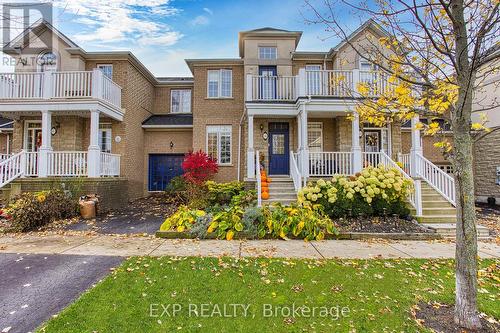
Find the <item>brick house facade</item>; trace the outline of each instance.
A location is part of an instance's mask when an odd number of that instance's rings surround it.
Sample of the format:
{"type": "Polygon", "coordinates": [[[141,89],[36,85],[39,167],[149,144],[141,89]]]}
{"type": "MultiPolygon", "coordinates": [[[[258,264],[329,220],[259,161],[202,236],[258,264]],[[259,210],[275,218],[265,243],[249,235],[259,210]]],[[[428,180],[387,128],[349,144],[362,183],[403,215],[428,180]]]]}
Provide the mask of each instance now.
{"type": "MultiPolygon", "coordinates": [[[[411,147],[411,128],[405,128],[399,123],[393,123],[384,128],[375,128],[367,124],[354,124],[351,118],[354,109],[352,100],[331,86],[332,76],[341,73],[352,79],[351,85],[370,73],[370,64],[364,63],[349,45],[341,44],[325,52],[300,52],[296,50],[302,32],[268,28],[242,32],[239,36],[240,57],[231,59],[186,59],[193,76],[188,78],[156,77],[130,52],[86,52],[49,25],[42,22],[36,32],[41,39],[56,36],[57,72],[66,72],[103,70],[120,90],[121,104],[112,106],[109,113],[102,111],[98,119],[101,142],[101,149],[108,147],[109,153],[120,156],[118,173],[130,199],[141,197],[155,191],[163,190],[170,179],[179,173],[179,157],[193,150],[210,151],[222,159],[216,181],[252,180],[256,152],[262,156],[264,168],[271,174],[290,173],[286,165],[293,156],[279,164],[280,155],[312,153],[317,155],[351,153],[357,149],[364,153],[384,152],[396,160],[400,154],[409,154],[411,147]],[[359,133],[352,132],[359,126],[359,133]]],[[[55,129],[49,141],[53,151],[89,151],[93,141],[92,118],[88,110],[62,112],[60,106],[52,112],[51,123],[55,129]]],[[[0,97],[0,115],[13,121],[11,149],[14,153],[33,148],[27,142],[31,137],[27,134],[29,122],[42,120],[40,111],[17,110],[10,100],[2,104],[0,97]]],[[[433,138],[424,137],[422,141],[423,153],[432,163],[445,165],[449,164],[432,145],[433,138]]],[[[383,32],[369,23],[360,27],[352,36],[352,43],[363,43],[367,36],[379,36],[383,32]]],[[[36,68],[24,65],[17,60],[16,73],[38,72],[36,68]]],[[[52,103],[67,102],[68,106],[72,105],[71,95],[52,103]]],[[[492,177],[492,169],[486,172],[476,171],[479,176],[492,177]]],[[[27,55],[12,51],[10,55],[19,60],[27,55]]],[[[478,149],[478,154],[487,153],[487,144],[478,149]]],[[[497,163],[481,157],[481,164],[497,163]]],[[[19,104],[29,104],[23,99],[19,104]]],[[[314,176],[312,168],[309,175],[314,176]]]]}

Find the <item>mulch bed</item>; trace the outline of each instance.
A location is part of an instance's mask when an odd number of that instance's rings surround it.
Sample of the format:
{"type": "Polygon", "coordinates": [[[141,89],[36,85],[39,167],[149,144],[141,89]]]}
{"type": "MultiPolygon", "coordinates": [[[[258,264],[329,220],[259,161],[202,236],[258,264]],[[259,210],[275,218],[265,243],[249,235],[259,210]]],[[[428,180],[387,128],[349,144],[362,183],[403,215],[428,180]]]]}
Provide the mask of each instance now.
{"type": "Polygon", "coordinates": [[[433,232],[412,220],[408,220],[393,216],[388,216],[386,217],[375,217],[365,218],[361,217],[357,218],[339,219],[335,221],[341,232],[354,232],[387,233],[428,233],[433,232]]]}
{"type": "Polygon", "coordinates": [[[421,325],[429,329],[431,329],[437,332],[450,333],[465,333],[469,332],[480,333],[495,333],[500,332],[500,324],[492,318],[481,318],[482,329],[474,331],[468,330],[457,326],[454,322],[454,306],[446,304],[429,304],[424,302],[420,302],[415,310],[415,318],[419,323],[421,325]]]}

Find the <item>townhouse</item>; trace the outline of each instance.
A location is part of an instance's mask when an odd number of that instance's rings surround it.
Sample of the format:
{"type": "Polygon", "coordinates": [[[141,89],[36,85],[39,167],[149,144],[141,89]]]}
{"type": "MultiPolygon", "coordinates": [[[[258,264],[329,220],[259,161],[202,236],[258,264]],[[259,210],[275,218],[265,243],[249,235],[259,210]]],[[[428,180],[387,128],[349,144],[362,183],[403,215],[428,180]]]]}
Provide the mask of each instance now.
{"type": "MultiPolygon", "coordinates": [[[[220,168],[215,180],[223,181],[238,180],[245,181],[251,186],[259,186],[258,166],[262,165],[269,175],[291,183],[296,191],[310,177],[327,177],[337,174],[353,174],[367,164],[403,162],[405,170],[419,182],[421,178],[443,197],[443,203],[454,205],[454,191],[449,165],[432,146],[432,138],[420,137],[420,133],[410,124],[392,123],[385,127],[376,127],[360,122],[354,111],[357,100],[351,92],[358,82],[365,82],[382,90],[387,83],[382,74],[355,53],[349,43],[342,43],[325,52],[296,51],[303,32],[268,28],[240,32],[238,38],[239,57],[232,59],[186,59],[193,77],[155,77],[131,52],[87,52],[47,22],[40,21],[4,47],[4,51],[16,60],[15,72],[0,74],[0,115],[13,123],[9,149],[0,165],[0,185],[4,191],[12,193],[43,188],[58,183],[100,193],[109,207],[116,207],[132,199],[163,190],[172,178],[181,174],[183,156],[190,150],[204,150],[217,159],[220,168]],[[30,54],[32,44],[52,46],[41,52],[30,54]]],[[[369,20],[349,37],[351,43],[364,43],[369,37],[378,38],[387,33],[369,20]]],[[[414,203],[415,209],[421,214],[422,204],[414,203]]]]}

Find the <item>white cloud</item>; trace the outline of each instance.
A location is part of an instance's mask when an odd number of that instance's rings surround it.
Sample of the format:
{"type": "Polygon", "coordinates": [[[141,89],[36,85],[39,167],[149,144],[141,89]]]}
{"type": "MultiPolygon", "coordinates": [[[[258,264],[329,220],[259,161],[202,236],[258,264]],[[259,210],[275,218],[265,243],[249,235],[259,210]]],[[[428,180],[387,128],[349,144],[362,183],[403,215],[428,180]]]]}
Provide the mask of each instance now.
{"type": "Polygon", "coordinates": [[[58,7],[66,13],[72,14],[76,16],[78,22],[84,23],[91,29],[74,35],[75,41],[86,42],[112,42],[135,41],[143,45],[162,45],[166,46],[175,44],[182,36],[181,32],[174,31],[166,24],[158,20],[154,15],[169,16],[176,15],[180,10],[171,6],[171,0],[54,0],[54,5],[58,7]]]}
{"type": "Polygon", "coordinates": [[[203,11],[207,12],[208,14],[213,15],[213,11],[209,8],[205,7],[204,9],[203,7],[203,11]]]}
{"type": "Polygon", "coordinates": [[[190,24],[194,26],[204,26],[209,24],[210,22],[209,18],[203,15],[200,15],[194,18],[194,19],[190,21],[190,24]]]}

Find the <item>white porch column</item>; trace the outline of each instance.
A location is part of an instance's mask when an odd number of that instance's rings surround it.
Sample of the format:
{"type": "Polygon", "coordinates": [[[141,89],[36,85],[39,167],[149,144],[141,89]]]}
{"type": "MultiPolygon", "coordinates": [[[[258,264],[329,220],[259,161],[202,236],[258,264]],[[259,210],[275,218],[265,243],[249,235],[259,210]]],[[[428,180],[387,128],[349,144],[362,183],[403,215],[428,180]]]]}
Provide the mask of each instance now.
{"type": "Polygon", "coordinates": [[[42,110],[42,143],[39,149],[39,156],[38,177],[47,177],[49,174],[49,154],[53,151],[51,143],[51,112],[48,110],[42,110]]]}
{"type": "Polygon", "coordinates": [[[418,114],[411,119],[411,142],[412,144],[410,152],[410,174],[413,178],[418,176],[417,167],[417,154],[423,155],[423,151],[421,143],[420,131],[417,127],[417,124],[420,122],[418,114]]]}
{"type": "Polygon", "coordinates": [[[300,143],[301,149],[300,153],[301,159],[301,171],[302,175],[306,180],[309,176],[309,153],[307,139],[307,132],[308,124],[306,108],[305,104],[302,104],[302,110],[300,114],[300,143]]]}
{"type": "Polygon", "coordinates": [[[297,90],[297,96],[295,97],[305,97],[307,93],[307,81],[305,68],[300,68],[299,71],[298,75],[297,90]]]}
{"type": "Polygon", "coordinates": [[[248,141],[247,158],[247,178],[252,179],[256,177],[255,161],[254,142],[254,117],[252,116],[248,116],[248,133],[247,137],[248,141]]]}
{"type": "Polygon", "coordinates": [[[355,173],[362,171],[362,155],[359,137],[359,116],[357,112],[353,112],[352,129],[352,143],[351,152],[353,153],[352,168],[353,168],[352,172],[355,173]]]}
{"type": "Polygon", "coordinates": [[[90,115],[91,113],[90,134],[88,152],[88,159],[87,163],[88,177],[100,177],[100,149],[98,141],[99,129],[99,110],[91,110],[90,115]]]}

